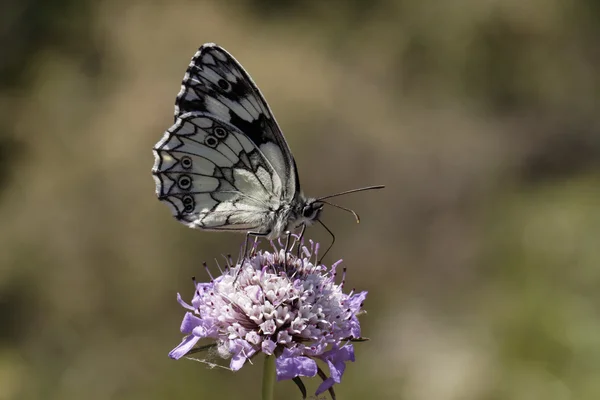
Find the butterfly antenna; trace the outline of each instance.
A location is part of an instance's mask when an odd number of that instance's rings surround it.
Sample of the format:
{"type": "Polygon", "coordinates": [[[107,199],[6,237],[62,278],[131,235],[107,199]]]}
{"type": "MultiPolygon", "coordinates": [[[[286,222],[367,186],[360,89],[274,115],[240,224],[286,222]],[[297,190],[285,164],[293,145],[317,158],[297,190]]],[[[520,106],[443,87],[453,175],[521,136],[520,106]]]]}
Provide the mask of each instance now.
{"type": "Polygon", "coordinates": [[[382,189],[386,187],[383,185],[375,185],[377,186],[372,186],[355,189],[350,190],[331,195],[326,196],[319,198],[315,199],[318,201],[343,195],[358,192],[371,190],[382,189]]]}
{"type": "Polygon", "coordinates": [[[353,214],[355,218],[357,223],[360,223],[360,218],[358,214],[354,211],[348,208],[329,202],[325,201],[319,200],[321,202],[328,205],[338,208],[351,213],[353,214]]]}

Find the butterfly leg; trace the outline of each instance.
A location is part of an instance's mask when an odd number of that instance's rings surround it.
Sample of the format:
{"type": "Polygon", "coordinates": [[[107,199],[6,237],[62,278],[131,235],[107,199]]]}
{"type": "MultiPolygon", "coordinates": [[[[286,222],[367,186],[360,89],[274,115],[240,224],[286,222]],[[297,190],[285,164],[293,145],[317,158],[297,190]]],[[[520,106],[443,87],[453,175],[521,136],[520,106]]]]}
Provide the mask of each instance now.
{"type": "Polygon", "coordinates": [[[299,235],[297,241],[298,244],[297,249],[297,258],[300,258],[302,243],[302,241],[306,227],[306,224],[302,224],[302,227],[299,235]]]}
{"type": "Polygon", "coordinates": [[[241,263],[242,265],[248,257],[248,245],[250,236],[254,236],[255,240],[255,245],[258,238],[259,237],[264,237],[268,236],[268,234],[256,232],[252,232],[248,231],[246,234],[245,242],[242,254],[243,254],[243,257],[241,263]]]}
{"type": "Polygon", "coordinates": [[[258,238],[259,237],[265,237],[269,235],[267,234],[256,232],[252,232],[248,231],[246,234],[244,245],[242,253],[242,258],[239,264],[241,266],[240,267],[237,272],[234,280],[234,284],[236,282],[242,267],[245,262],[249,257],[248,256],[248,244],[250,236],[254,236],[255,240],[255,245],[258,238]]]}
{"type": "Polygon", "coordinates": [[[317,220],[327,231],[331,236],[332,237],[332,241],[330,245],[325,252],[320,258],[317,262],[317,264],[320,264],[322,260],[323,260],[325,256],[330,250],[333,246],[335,242],[335,236],[331,230],[320,220],[317,220]]]}
{"type": "Polygon", "coordinates": [[[290,249],[289,245],[290,243],[291,232],[290,231],[286,231],[285,233],[286,235],[286,239],[284,251],[284,263],[286,271],[287,273],[287,268],[288,262],[287,264],[288,259],[287,256],[290,249]]]}

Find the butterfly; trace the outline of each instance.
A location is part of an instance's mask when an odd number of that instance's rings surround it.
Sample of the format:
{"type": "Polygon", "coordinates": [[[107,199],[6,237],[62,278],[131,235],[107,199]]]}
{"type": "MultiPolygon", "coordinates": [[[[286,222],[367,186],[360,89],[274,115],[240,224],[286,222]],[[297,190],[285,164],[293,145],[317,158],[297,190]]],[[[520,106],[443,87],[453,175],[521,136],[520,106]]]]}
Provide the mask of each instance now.
{"type": "MultiPolygon", "coordinates": [[[[306,226],[318,220],[325,203],[352,212],[359,219],[353,211],[324,200],[330,197],[308,198],[302,192],[294,157],[266,101],[244,68],[226,50],[215,44],[209,43],[201,46],[192,59],[175,102],[175,121],[153,149],[155,161],[152,171],[158,198],[169,206],[176,219],[190,227],[216,231],[240,231],[248,235],[263,236],[270,240],[301,227],[303,235],[306,226]]],[[[343,192],[347,193],[383,187],[375,186],[343,192]]]]}

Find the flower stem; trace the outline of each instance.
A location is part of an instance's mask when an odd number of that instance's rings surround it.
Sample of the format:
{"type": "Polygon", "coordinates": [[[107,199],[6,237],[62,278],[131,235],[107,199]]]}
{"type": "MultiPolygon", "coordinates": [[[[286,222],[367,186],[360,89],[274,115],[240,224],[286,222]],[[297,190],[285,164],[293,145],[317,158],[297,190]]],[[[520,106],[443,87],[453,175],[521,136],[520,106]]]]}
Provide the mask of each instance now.
{"type": "Polygon", "coordinates": [[[262,390],[262,400],[273,400],[273,396],[275,380],[276,376],[275,359],[275,355],[266,355],[264,361],[263,369],[262,390]]]}

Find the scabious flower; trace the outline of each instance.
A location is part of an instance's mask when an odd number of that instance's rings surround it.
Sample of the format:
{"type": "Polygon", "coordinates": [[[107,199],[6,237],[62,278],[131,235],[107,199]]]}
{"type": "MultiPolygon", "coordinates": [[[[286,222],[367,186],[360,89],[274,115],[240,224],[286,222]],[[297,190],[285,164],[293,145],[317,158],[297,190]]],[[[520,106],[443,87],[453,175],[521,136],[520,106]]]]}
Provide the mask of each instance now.
{"type": "Polygon", "coordinates": [[[194,350],[200,339],[213,339],[219,355],[225,358],[231,357],[230,370],[237,371],[250,359],[259,353],[275,356],[277,380],[294,379],[297,384],[300,376],[314,377],[317,373],[323,380],[317,391],[317,395],[331,388],[335,383],[340,383],[347,361],[354,361],[354,350],[351,342],[362,340],[357,317],[368,292],[343,294],[344,277],[336,284],[336,270],[341,261],[335,262],[330,269],[317,262],[318,245],[311,242],[310,249],[302,245],[302,256],[298,257],[291,251],[286,253],[282,246],[273,244],[273,252],[253,250],[250,256],[235,265],[230,261],[220,276],[211,279],[209,283],[194,282],[196,290],[190,306],[178,296],[179,303],[188,310],[181,325],[181,332],[187,335],[179,345],[169,353],[170,358],[179,359],[194,350]],[[315,361],[320,360],[329,367],[329,377],[324,373],[315,361]]]}

